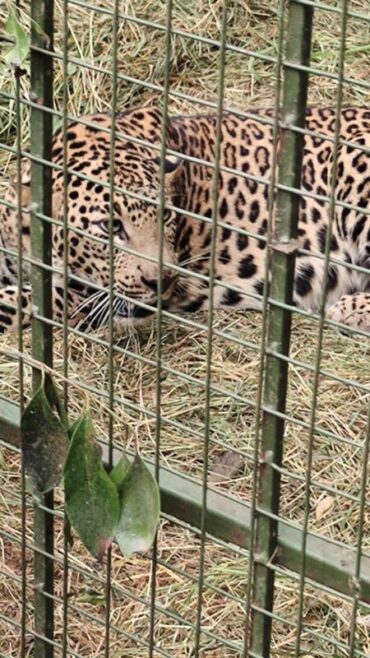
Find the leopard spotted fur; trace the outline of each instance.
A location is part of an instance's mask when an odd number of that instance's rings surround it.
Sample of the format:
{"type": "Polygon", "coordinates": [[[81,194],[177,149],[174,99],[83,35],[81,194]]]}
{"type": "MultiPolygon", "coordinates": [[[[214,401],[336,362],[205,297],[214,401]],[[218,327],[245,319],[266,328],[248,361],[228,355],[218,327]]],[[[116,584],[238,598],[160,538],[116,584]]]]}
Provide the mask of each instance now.
{"type": "MultiPolygon", "coordinates": [[[[270,111],[256,111],[246,119],[230,113],[223,116],[218,201],[214,290],[214,307],[226,309],[260,309],[264,279],[273,129],[270,111]]],[[[154,312],[158,295],[158,202],[160,190],[160,168],[157,151],[150,146],[160,144],[162,116],[157,108],[144,108],[116,114],[115,126],[113,222],[114,242],[114,316],[117,323],[133,324],[154,312]]],[[[162,284],[163,308],[176,313],[208,309],[213,171],[215,149],[217,120],[215,116],[178,116],[167,119],[167,148],[179,156],[167,155],[165,161],[165,195],[162,284]],[[186,156],[193,156],[197,161],[189,162],[186,156]]],[[[69,124],[67,137],[68,145],[68,314],[71,323],[90,329],[104,324],[108,319],[110,180],[110,144],[111,116],[98,113],[69,124]]],[[[326,306],[328,318],[370,331],[370,213],[370,109],[344,108],[341,115],[341,139],[337,154],[336,204],[330,248],[330,262],[326,286],[326,306]]],[[[327,233],[333,160],[334,109],[314,108],[307,111],[306,126],[312,134],[305,135],[294,293],[295,304],[308,311],[317,311],[324,282],[324,252],[327,233]]],[[[24,327],[29,323],[32,312],[32,292],[28,284],[21,291],[17,285],[17,184],[9,185],[0,220],[0,332],[17,329],[18,323],[16,308],[21,294],[24,327]]],[[[62,321],[65,285],[62,276],[64,254],[63,219],[65,215],[63,187],[63,138],[59,130],[53,144],[53,267],[54,320],[62,321]]],[[[22,238],[24,255],[30,255],[30,175],[27,163],[22,172],[22,238]]],[[[23,263],[27,274],[29,264],[26,257],[23,263]]]]}

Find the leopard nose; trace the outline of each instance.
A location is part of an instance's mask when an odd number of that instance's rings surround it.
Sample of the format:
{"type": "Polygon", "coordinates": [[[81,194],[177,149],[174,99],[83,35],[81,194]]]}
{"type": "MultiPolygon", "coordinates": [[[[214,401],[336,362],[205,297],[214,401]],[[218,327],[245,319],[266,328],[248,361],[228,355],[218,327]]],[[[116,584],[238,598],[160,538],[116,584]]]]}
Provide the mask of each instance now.
{"type": "MultiPolygon", "coordinates": [[[[176,272],[164,272],[162,276],[162,293],[166,292],[176,280],[178,276],[176,272]]],[[[147,278],[142,275],[142,282],[152,290],[156,293],[158,290],[158,279],[147,278]]]]}

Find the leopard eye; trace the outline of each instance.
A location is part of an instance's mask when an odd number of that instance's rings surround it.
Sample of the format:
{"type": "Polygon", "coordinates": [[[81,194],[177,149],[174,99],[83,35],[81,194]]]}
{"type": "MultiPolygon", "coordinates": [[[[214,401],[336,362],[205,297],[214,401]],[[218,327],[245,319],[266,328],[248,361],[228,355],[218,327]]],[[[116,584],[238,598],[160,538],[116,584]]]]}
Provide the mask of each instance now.
{"type": "Polygon", "coordinates": [[[165,223],[172,219],[172,211],[166,208],[163,211],[163,219],[164,223],[165,223]]]}
{"type": "Polygon", "coordinates": [[[120,219],[113,219],[112,230],[113,230],[113,234],[117,234],[123,232],[124,230],[122,222],[120,219]]]}
{"type": "MultiPolygon", "coordinates": [[[[127,235],[122,222],[120,219],[113,219],[112,228],[113,234],[116,235],[120,235],[120,237],[125,237],[126,239],[127,235]]],[[[100,228],[107,234],[109,235],[110,226],[109,221],[108,219],[105,219],[99,222],[99,224],[100,228]]]]}

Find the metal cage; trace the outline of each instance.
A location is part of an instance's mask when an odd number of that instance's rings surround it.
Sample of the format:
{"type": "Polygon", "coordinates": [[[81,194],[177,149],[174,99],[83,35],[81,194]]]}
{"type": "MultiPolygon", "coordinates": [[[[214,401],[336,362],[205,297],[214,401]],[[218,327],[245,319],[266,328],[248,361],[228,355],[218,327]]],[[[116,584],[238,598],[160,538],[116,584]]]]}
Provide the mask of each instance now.
{"type": "MultiPolygon", "coordinates": [[[[324,290],[320,313],[314,317],[292,305],[292,292],[304,127],[307,94],[324,79],[331,82],[331,103],[336,109],[334,152],[340,143],[338,114],[348,97],[369,102],[370,82],[347,65],[349,23],[369,34],[370,20],[365,2],[296,0],[254,4],[228,0],[205,3],[215,14],[212,34],[202,34],[195,9],[197,3],[171,0],[140,6],[139,2],[60,0],[36,0],[17,4],[21,23],[31,32],[30,76],[15,76],[3,66],[1,148],[5,165],[20,182],[21,160],[29,159],[32,169],[32,255],[30,259],[33,296],[32,342],[28,331],[0,344],[4,376],[11,371],[8,395],[5,382],[0,394],[0,432],[5,455],[0,503],[3,593],[0,598],[0,656],[73,656],[228,657],[339,656],[365,658],[369,653],[370,561],[366,493],[369,446],[369,381],[337,372],[335,360],[325,361],[325,329],[329,326],[338,341],[358,341],[358,354],[367,360],[368,344],[359,331],[343,338],[324,317],[324,290]],[[263,291],[263,313],[257,318],[259,340],[239,332],[232,324],[219,323],[211,301],[206,316],[174,316],[158,305],[150,349],[141,349],[140,340],[115,341],[112,311],[106,336],[85,333],[52,319],[51,299],[52,273],[51,231],[54,220],[51,210],[52,134],[56,124],[66,133],[72,119],[89,123],[74,98],[74,83],[84,74],[91,83],[92,100],[85,96],[81,105],[94,104],[94,74],[109,81],[111,92],[105,104],[113,114],[125,105],[156,100],[166,113],[173,108],[194,106],[193,113],[213,111],[219,119],[227,108],[247,117],[250,104],[245,91],[242,109],[234,106],[224,88],[234,73],[233,57],[241,61],[250,78],[263,71],[257,84],[263,86],[267,71],[275,142],[273,175],[270,181],[270,221],[275,210],[275,227],[269,230],[267,269],[271,282],[263,291]],[[102,567],[69,546],[63,528],[63,502],[59,494],[47,494],[42,501],[32,501],[19,460],[20,415],[30,391],[30,368],[34,387],[39,384],[40,362],[64,388],[64,395],[73,416],[75,399],[87,395],[104,405],[104,420],[99,426],[103,456],[110,466],[119,458],[122,433],[129,442],[129,418],[140,419],[140,432],[149,432],[148,448],[142,451],[161,488],[163,524],[151,555],[124,562],[113,549],[102,567]],[[349,439],[338,422],[329,428],[318,420],[321,382],[355,392],[353,422],[362,428],[349,439]],[[213,97],[202,93],[202,81],[172,85],[171,71],[184,43],[192,43],[194,59],[208,53],[217,77],[213,97]],[[160,40],[162,61],[158,71],[142,79],[119,65],[119,45],[123,29],[131,30],[139,49],[160,40]],[[253,390],[236,374],[231,385],[213,379],[215,343],[248,355],[259,373],[253,390]],[[215,449],[244,461],[242,479],[248,476],[248,494],[241,495],[212,475],[212,454],[215,449]],[[330,444],[332,455],[346,455],[337,468],[352,460],[357,477],[353,493],[338,484],[312,469],[330,444]],[[187,370],[167,358],[166,341],[187,340],[181,332],[193,331],[203,339],[197,346],[203,366],[187,370]],[[147,369],[153,401],[117,394],[118,361],[125,364],[124,376],[136,378],[141,365],[147,369]],[[89,351],[98,350],[104,355],[105,379],[92,381],[88,370],[71,371],[71,353],[82,343],[87,363],[89,351]],[[321,22],[329,18],[335,32],[335,63],[311,57],[313,37],[320,41],[321,22]],[[313,324],[311,339],[317,342],[310,362],[291,349],[292,321],[313,324]],[[170,415],[163,388],[166,377],[175,389],[178,381],[186,390],[186,412],[170,415]],[[285,452],[287,432],[305,437],[301,471],[285,452]],[[263,32],[266,20],[274,26],[274,43],[255,51],[248,26],[253,18],[255,30],[263,32]],[[327,501],[339,519],[326,531],[312,519],[319,500],[327,501]],[[94,21],[106,22],[111,54],[100,61],[98,43],[94,43],[94,21]],[[307,397],[304,414],[290,396],[288,384],[295,375],[304,380],[307,397]],[[215,432],[216,399],[238,418],[230,437],[227,418],[215,432]],[[182,460],[181,439],[196,441],[197,461],[188,471],[182,460]],[[89,59],[73,34],[73,23],[83,21],[91,48],[89,59]],[[337,540],[348,509],[351,543],[337,540]],[[202,426],[187,419],[200,398],[202,426]],[[166,446],[166,428],[174,432],[180,446],[166,446]],[[282,500],[288,491],[291,513],[282,511],[282,500]],[[240,39],[228,33],[238,19],[240,39]],[[246,433],[240,446],[234,433],[238,431],[246,433]],[[242,418],[247,409],[249,432],[242,418]],[[282,134],[282,149],[276,146],[282,134]]],[[[217,189],[214,185],[210,280],[214,277],[215,235],[223,226],[217,215],[217,189]]],[[[322,258],[327,276],[330,263],[330,230],[337,201],[333,190],[329,202],[329,228],[322,258]]],[[[165,126],[163,122],[160,157],[162,191],[156,202],[162,219],[165,206],[164,184],[165,126]]],[[[62,170],[67,194],[69,168],[65,136],[62,170]]],[[[215,181],[221,171],[219,139],[213,167],[215,181]]],[[[368,43],[351,41],[350,52],[368,52],[368,43]]],[[[19,282],[22,286],[22,241],[18,240],[19,282]]],[[[113,172],[115,133],[113,128],[110,167],[113,172]]],[[[68,220],[65,212],[63,233],[68,241],[68,220]]],[[[115,183],[106,187],[112,203],[115,183]]],[[[114,267],[112,251],[109,265],[111,283],[114,267]]],[[[180,65],[186,72],[187,50],[180,65]]],[[[67,282],[68,264],[60,273],[67,282]]]]}

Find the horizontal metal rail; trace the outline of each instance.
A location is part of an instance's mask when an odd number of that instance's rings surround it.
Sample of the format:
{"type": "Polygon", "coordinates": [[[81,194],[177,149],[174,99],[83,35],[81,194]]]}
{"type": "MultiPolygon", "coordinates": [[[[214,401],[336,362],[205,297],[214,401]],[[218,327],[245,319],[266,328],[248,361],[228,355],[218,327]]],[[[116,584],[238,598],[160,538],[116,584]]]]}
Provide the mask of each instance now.
{"type": "MultiPolygon", "coordinates": [[[[307,538],[306,574],[308,579],[347,596],[352,596],[357,591],[361,602],[370,604],[370,555],[362,553],[360,577],[355,579],[355,569],[356,551],[344,545],[309,531],[307,538]]],[[[249,545],[251,521],[249,505],[235,500],[223,494],[209,491],[207,496],[206,531],[217,538],[236,545],[247,550],[249,545]]],[[[161,467],[159,473],[159,480],[163,512],[189,524],[199,529],[202,509],[202,486],[184,475],[175,473],[167,468],[161,467]]],[[[271,567],[282,567],[294,572],[299,572],[301,561],[302,534],[299,527],[294,527],[288,522],[278,519],[278,549],[271,567]]],[[[20,446],[20,410],[16,403],[0,399],[0,440],[9,445],[20,446]]],[[[121,456],[121,450],[113,449],[113,463],[117,462],[121,456]]],[[[101,441],[104,461],[108,459],[108,446],[101,441]]],[[[154,466],[150,461],[145,460],[148,466],[154,470],[154,466]]]]}

